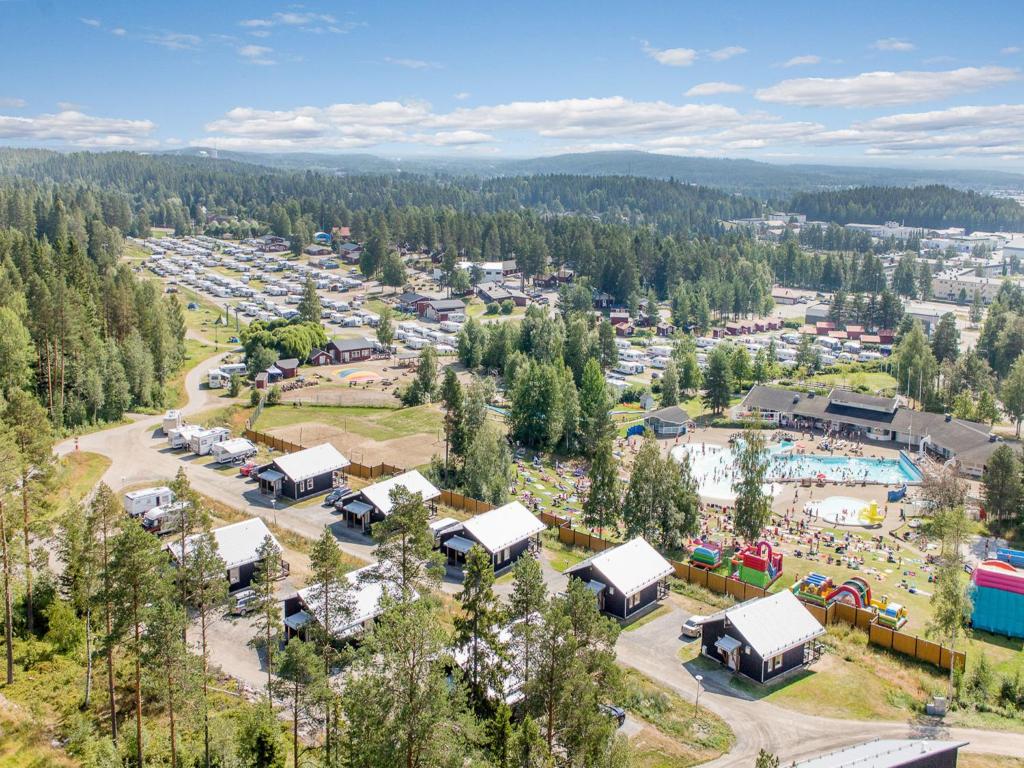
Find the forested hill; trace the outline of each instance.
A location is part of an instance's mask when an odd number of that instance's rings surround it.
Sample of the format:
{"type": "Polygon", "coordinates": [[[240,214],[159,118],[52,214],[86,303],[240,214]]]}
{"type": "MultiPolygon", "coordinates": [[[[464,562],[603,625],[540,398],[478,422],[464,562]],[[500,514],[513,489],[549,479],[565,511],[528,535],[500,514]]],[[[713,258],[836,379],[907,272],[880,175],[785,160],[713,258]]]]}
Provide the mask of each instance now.
{"type": "Polygon", "coordinates": [[[897,221],[906,225],[932,228],[963,227],[969,230],[998,231],[1024,231],[1024,208],[1014,201],[968,191],[963,191],[940,185],[930,185],[921,187],[861,187],[853,189],[796,194],[789,203],[787,210],[805,214],[811,219],[844,224],[853,222],[864,223],[881,223],[887,221],[897,221]]]}
{"type": "Polygon", "coordinates": [[[290,170],[319,170],[329,173],[362,174],[370,173],[387,174],[407,173],[489,177],[557,174],[607,176],[632,176],[677,181],[713,187],[765,199],[787,196],[797,192],[857,186],[890,185],[912,186],[941,183],[958,188],[982,190],[1024,188],[1024,175],[991,170],[948,170],[801,164],[776,164],[743,159],[686,157],[635,151],[609,151],[563,154],[532,158],[420,157],[390,158],[364,153],[338,154],[312,153],[255,153],[189,148],[167,154],[196,157],[216,155],[223,159],[290,170]]]}
{"type": "Polygon", "coordinates": [[[718,220],[751,215],[761,210],[759,202],[713,189],[665,180],[624,176],[581,176],[559,175],[489,178],[475,176],[375,175],[342,176],[310,171],[285,171],[228,160],[198,157],[125,153],[58,153],[35,150],[0,150],[0,174],[21,176],[38,182],[83,183],[126,193],[136,210],[144,211],[150,222],[174,225],[166,208],[182,204],[195,217],[199,205],[212,212],[270,220],[271,205],[290,199],[313,201],[326,212],[324,218],[349,218],[349,212],[387,206],[451,208],[463,213],[486,213],[528,208],[547,214],[574,213],[595,216],[611,222],[655,224],[663,232],[709,232],[716,229],[718,220]]]}

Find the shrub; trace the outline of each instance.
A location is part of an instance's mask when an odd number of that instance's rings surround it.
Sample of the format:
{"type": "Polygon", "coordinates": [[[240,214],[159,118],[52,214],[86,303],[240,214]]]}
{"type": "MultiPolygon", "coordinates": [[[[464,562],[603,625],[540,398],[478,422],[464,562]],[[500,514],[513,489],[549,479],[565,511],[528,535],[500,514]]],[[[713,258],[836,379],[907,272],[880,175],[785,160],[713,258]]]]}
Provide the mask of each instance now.
{"type": "Polygon", "coordinates": [[[262,395],[260,391],[254,387],[250,393],[250,407],[257,408],[262,398],[262,395]]]}
{"type": "Polygon", "coordinates": [[[505,299],[501,304],[500,310],[502,314],[506,315],[510,315],[513,313],[515,305],[511,299],[505,299]]]}
{"type": "Polygon", "coordinates": [[[280,386],[275,385],[267,392],[266,401],[267,405],[278,405],[281,401],[281,395],[280,386]]]}
{"type": "Polygon", "coordinates": [[[495,315],[499,313],[500,308],[497,302],[491,302],[486,305],[486,315],[495,315]]]}

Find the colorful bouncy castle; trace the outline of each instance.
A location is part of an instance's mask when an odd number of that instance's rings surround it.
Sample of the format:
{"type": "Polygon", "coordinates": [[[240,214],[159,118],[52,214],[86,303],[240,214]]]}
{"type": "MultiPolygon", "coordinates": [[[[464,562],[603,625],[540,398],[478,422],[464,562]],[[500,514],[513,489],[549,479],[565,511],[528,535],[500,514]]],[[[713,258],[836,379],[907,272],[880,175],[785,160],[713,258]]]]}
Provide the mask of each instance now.
{"type": "MultiPolygon", "coordinates": [[[[1009,561],[1014,550],[1007,550],[1007,554],[997,559],[984,561],[973,571],[972,580],[974,586],[972,623],[974,628],[1010,637],[1024,637],[1024,570],[1016,568],[1009,561]]],[[[1023,558],[1024,553],[1015,552],[1023,558]]]]}
{"type": "Polygon", "coordinates": [[[891,602],[887,596],[883,596],[879,599],[873,600],[870,604],[876,611],[876,616],[875,620],[878,625],[894,630],[899,630],[908,622],[908,616],[906,608],[899,603],[891,602]]]}
{"type": "Polygon", "coordinates": [[[766,541],[762,541],[756,544],[746,547],[738,552],[730,561],[733,569],[732,578],[766,589],[782,575],[783,563],[783,553],[774,553],[770,544],[766,541]]]}
{"type": "Polygon", "coordinates": [[[864,608],[871,605],[871,592],[870,587],[865,580],[858,577],[854,577],[845,581],[842,585],[836,586],[830,577],[812,572],[792,587],[792,591],[801,601],[826,608],[833,603],[840,602],[859,608],[864,608]]]}
{"type": "Polygon", "coordinates": [[[714,542],[704,541],[694,541],[693,548],[689,562],[690,566],[712,570],[716,569],[722,563],[722,549],[720,544],[714,542]]]}

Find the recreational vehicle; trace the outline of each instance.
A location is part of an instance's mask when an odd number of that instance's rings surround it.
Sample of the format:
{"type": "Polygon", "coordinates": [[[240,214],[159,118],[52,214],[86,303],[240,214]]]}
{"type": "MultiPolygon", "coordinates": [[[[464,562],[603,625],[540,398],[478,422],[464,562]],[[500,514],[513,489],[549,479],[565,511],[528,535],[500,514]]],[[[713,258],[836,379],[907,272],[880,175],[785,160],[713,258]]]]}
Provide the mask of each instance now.
{"type": "Polygon", "coordinates": [[[181,530],[183,513],[188,508],[188,501],[178,501],[153,508],[144,514],[142,520],[142,526],[146,531],[159,535],[164,535],[181,530]]]}
{"type": "Polygon", "coordinates": [[[182,425],[176,428],[173,428],[167,432],[168,443],[170,448],[175,449],[188,448],[191,438],[195,433],[204,429],[197,425],[182,425]]]}
{"type": "Polygon", "coordinates": [[[230,438],[230,432],[227,428],[219,427],[214,428],[204,429],[195,432],[191,437],[189,443],[189,447],[192,452],[200,456],[208,455],[214,445],[225,441],[230,438]]]}
{"type": "Polygon", "coordinates": [[[165,414],[162,421],[162,430],[165,435],[169,435],[171,430],[181,426],[183,422],[182,412],[178,410],[168,410],[165,414]]]}
{"type": "Polygon", "coordinates": [[[223,441],[216,444],[211,447],[210,452],[218,464],[232,463],[240,462],[256,453],[256,446],[251,442],[244,438],[236,438],[223,441]]]}
{"type": "Polygon", "coordinates": [[[173,502],[175,498],[174,493],[166,486],[152,487],[124,493],[124,506],[127,513],[133,517],[137,517],[156,507],[173,502]]]}

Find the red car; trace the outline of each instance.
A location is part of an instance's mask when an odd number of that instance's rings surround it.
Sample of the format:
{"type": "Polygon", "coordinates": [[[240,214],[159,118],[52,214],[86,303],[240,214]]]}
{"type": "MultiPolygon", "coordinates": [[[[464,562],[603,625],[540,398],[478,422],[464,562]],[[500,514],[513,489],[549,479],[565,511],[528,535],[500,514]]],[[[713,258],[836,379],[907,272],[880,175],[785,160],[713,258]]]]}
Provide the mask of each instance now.
{"type": "Polygon", "coordinates": [[[256,466],[255,462],[249,461],[251,462],[247,462],[240,467],[240,474],[245,477],[250,477],[255,470],[256,466]]]}

